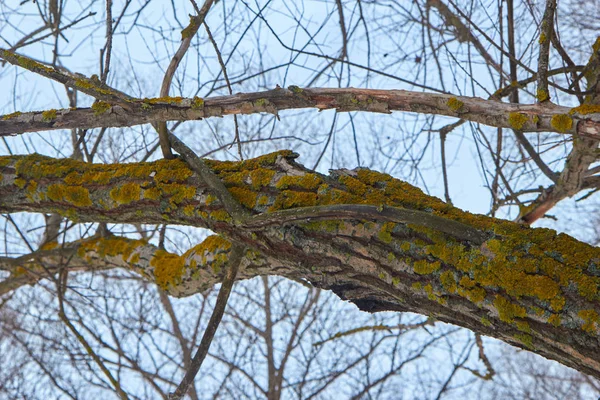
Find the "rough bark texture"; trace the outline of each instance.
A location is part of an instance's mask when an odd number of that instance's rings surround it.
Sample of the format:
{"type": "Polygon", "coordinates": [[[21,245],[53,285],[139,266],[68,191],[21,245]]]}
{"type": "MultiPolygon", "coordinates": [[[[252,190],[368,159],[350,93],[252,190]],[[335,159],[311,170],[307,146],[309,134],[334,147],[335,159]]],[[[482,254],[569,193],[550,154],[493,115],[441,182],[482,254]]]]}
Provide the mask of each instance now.
{"type": "Polygon", "coordinates": [[[598,288],[600,281],[600,250],[548,229],[533,229],[517,223],[466,213],[390,176],[366,169],[332,171],[330,176],[321,176],[294,163],[295,154],[283,151],[240,163],[207,161],[235,198],[255,216],[236,227],[217,199],[209,194],[206,185],[180,160],[163,160],[152,163],[92,165],[68,159],[58,160],[35,155],[0,157],[0,212],[58,212],[73,220],[124,223],[166,223],[208,227],[218,233],[181,255],[170,254],[145,242],[111,236],[92,238],[69,244],[49,243],[38,252],[17,260],[0,259],[0,268],[11,272],[11,277],[0,283],[0,293],[37,280],[61,266],[79,270],[117,267],[136,271],[177,297],[195,294],[219,282],[233,240],[249,247],[238,274],[242,279],[258,275],[280,275],[334,291],[339,297],[353,302],[363,311],[412,311],[465,327],[532,351],[600,378],[600,306],[598,288]]]}

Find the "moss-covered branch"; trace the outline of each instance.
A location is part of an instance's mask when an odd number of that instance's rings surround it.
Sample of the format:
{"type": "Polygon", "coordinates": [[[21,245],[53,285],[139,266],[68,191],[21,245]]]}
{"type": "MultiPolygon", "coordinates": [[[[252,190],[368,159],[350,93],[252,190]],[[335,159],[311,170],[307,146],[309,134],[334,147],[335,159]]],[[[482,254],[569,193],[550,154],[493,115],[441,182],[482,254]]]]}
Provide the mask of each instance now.
{"type": "MultiPolygon", "coordinates": [[[[122,222],[174,223],[209,227],[228,238],[252,249],[246,256],[248,264],[239,271],[244,278],[258,274],[274,274],[307,281],[318,287],[329,289],[366,311],[399,310],[418,312],[486,334],[538,353],[600,378],[600,249],[547,229],[533,229],[520,224],[467,213],[388,175],[366,169],[334,171],[329,177],[317,174],[295,163],[293,153],[284,151],[239,163],[206,161],[232,194],[254,217],[241,225],[234,225],[216,197],[209,194],[205,183],[180,160],[164,160],[152,163],[113,165],[92,165],[70,160],[56,160],[36,155],[1,157],[0,211],[60,212],[74,220],[122,222]],[[403,212],[389,214],[387,210],[407,210],[403,212]]],[[[102,242],[113,238],[106,238],[89,247],[94,256],[138,271],[176,295],[192,294],[220,280],[209,268],[201,269],[203,275],[195,279],[190,255],[199,253],[196,247],[182,257],[165,254],[161,257],[174,261],[159,264],[173,266],[172,272],[162,274],[150,269],[154,256],[142,257],[146,244],[108,246],[102,242]],[[131,264],[137,253],[150,267],[131,264]]],[[[226,260],[228,250],[223,246],[219,253],[226,260]]]]}

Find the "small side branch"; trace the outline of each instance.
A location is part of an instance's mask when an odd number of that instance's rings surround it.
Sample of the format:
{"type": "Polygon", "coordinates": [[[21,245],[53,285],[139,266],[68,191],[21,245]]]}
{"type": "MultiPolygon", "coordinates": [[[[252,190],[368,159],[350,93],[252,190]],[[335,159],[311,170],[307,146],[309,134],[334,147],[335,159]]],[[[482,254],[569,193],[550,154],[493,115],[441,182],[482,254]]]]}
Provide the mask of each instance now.
{"type": "Polygon", "coordinates": [[[202,338],[200,345],[192,361],[191,365],[180,384],[174,393],[169,396],[169,400],[179,400],[186,394],[188,390],[199,370],[207,354],[217,329],[223,316],[233,284],[235,280],[244,252],[244,247],[239,244],[233,244],[228,263],[227,264],[227,271],[218,295],[214,309],[202,338]]]}
{"type": "Polygon", "coordinates": [[[538,75],[537,82],[538,86],[537,93],[537,98],[540,103],[546,102],[550,100],[548,88],[548,76],[549,54],[551,40],[554,28],[554,14],[556,7],[556,0],[547,0],[545,10],[541,24],[541,30],[539,40],[540,47],[538,61],[538,75]]]}

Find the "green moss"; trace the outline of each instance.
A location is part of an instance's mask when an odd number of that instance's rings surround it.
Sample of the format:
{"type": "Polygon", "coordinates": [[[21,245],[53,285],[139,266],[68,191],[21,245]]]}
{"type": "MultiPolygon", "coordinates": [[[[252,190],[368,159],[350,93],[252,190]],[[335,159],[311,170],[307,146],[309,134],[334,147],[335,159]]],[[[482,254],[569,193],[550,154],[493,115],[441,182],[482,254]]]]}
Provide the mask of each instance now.
{"type": "Polygon", "coordinates": [[[557,130],[558,131],[563,133],[567,132],[572,128],[573,122],[572,118],[570,117],[566,114],[556,114],[558,115],[554,115],[551,119],[551,126],[557,130]]]}
{"type": "Polygon", "coordinates": [[[299,87],[294,85],[290,85],[289,87],[288,85],[288,90],[289,90],[295,94],[299,94],[303,93],[303,89],[302,89],[299,87]]]}
{"type": "Polygon", "coordinates": [[[45,122],[50,122],[56,119],[57,117],[57,110],[53,109],[49,110],[42,112],[42,120],[45,122]]]}
{"type": "Polygon", "coordinates": [[[509,125],[514,129],[520,132],[528,121],[528,117],[524,113],[513,112],[509,114],[508,121],[509,125]]]}
{"type": "Polygon", "coordinates": [[[452,111],[457,112],[458,112],[463,108],[464,104],[463,102],[459,100],[455,97],[451,97],[447,100],[446,104],[452,111]]]}

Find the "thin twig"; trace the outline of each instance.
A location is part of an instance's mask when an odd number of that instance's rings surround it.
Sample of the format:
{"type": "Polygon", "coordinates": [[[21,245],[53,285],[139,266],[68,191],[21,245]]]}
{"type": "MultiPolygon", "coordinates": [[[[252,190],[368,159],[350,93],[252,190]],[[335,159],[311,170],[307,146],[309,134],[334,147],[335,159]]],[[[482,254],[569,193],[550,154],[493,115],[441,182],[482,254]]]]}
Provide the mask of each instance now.
{"type": "MultiPolygon", "coordinates": [[[[178,66],[188,50],[192,40],[203,22],[214,1],[215,0],[206,0],[197,16],[190,17],[190,23],[182,32],[182,38],[180,46],[172,58],[164,76],[160,92],[160,97],[168,97],[171,83],[178,66]]],[[[161,121],[155,125],[159,136],[159,141],[163,155],[167,159],[173,158],[169,142],[169,135],[165,121],[161,121]]]]}
{"type": "Polygon", "coordinates": [[[549,101],[550,97],[548,89],[548,79],[549,51],[553,29],[554,17],[554,13],[556,6],[556,0],[547,0],[544,14],[541,23],[541,30],[539,40],[540,47],[538,61],[537,98],[540,103],[549,101]]]}
{"type": "Polygon", "coordinates": [[[245,250],[243,246],[237,243],[233,243],[227,267],[227,271],[218,294],[214,309],[202,338],[198,349],[192,360],[191,365],[180,384],[175,391],[169,395],[169,400],[178,400],[183,398],[188,390],[199,370],[207,354],[217,329],[223,316],[234,281],[245,250]]]}

